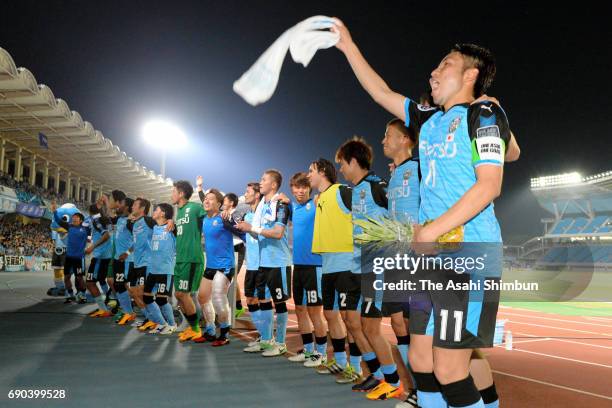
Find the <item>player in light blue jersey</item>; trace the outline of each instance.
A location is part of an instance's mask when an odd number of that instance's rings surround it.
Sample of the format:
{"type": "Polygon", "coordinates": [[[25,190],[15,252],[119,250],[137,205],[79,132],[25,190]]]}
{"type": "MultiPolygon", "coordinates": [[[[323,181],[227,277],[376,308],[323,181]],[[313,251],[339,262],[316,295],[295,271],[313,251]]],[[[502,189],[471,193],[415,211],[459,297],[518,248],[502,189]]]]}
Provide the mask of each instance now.
{"type": "Polygon", "coordinates": [[[242,222],[238,224],[238,228],[245,233],[252,233],[258,236],[259,242],[260,265],[259,274],[263,274],[266,284],[264,290],[258,293],[261,315],[262,341],[258,344],[244,350],[254,352],[263,351],[262,355],[266,357],[278,356],[286,353],[287,349],[285,342],[288,314],[286,302],[290,297],[290,272],[291,256],[288,244],[288,237],[287,226],[290,208],[284,203],[276,200],[282,181],[282,174],[276,170],[271,169],[264,172],[260,182],[260,190],[263,197],[256,210],[252,223],[242,222]],[[274,303],[277,318],[276,339],[272,339],[274,321],[272,309],[272,298],[274,303]]]}
{"type": "Polygon", "coordinates": [[[112,257],[112,247],[110,239],[110,220],[102,215],[99,208],[96,204],[92,204],[89,208],[91,231],[91,245],[86,248],[85,253],[93,255],[86,276],[87,288],[97,303],[98,309],[88,315],[91,317],[98,318],[110,317],[112,314],[105,303],[105,296],[108,292],[108,286],[106,282],[107,271],[112,257]]]}
{"type": "Polygon", "coordinates": [[[148,333],[168,335],[175,332],[177,328],[174,317],[172,305],[168,300],[172,295],[176,250],[176,238],[174,230],[170,224],[174,212],[171,204],[161,203],[155,208],[152,218],[155,222],[152,233],[150,257],[147,265],[143,299],[150,319],[155,324],[148,333]]]}
{"type": "MultiPolygon", "coordinates": [[[[379,400],[380,392],[379,384],[386,383],[385,398],[395,397],[402,394],[403,390],[389,344],[380,331],[380,327],[383,310],[382,297],[377,305],[375,294],[365,287],[366,291],[362,293],[362,301],[360,310],[347,311],[345,321],[353,338],[362,353],[372,375],[353,387],[355,391],[367,392],[366,398],[379,400]]],[[[340,165],[340,171],[346,180],[353,184],[352,195],[352,213],[353,219],[380,219],[388,216],[387,183],[371,171],[373,156],[373,149],[361,138],[356,137],[342,144],[336,154],[336,160],[340,165]]],[[[362,270],[361,247],[355,243],[354,248],[353,273],[359,274],[364,273],[363,282],[374,281],[369,276],[374,274],[368,270],[362,270]]],[[[361,227],[353,225],[354,237],[362,232],[361,227]]],[[[357,373],[355,380],[359,380],[361,376],[360,369],[357,373]]],[[[358,360],[354,355],[355,367],[358,360]]],[[[384,306],[397,306],[389,304],[384,306]]]]}
{"type": "MultiPolygon", "coordinates": [[[[419,222],[434,220],[422,229],[417,229],[413,237],[416,249],[431,247],[422,243],[433,243],[442,235],[456,228],[464,228],[465,239],[501,243],[499,228],[493,210],[492,201],[500,194],[503,162],[518,159],[520,151],[510,131],[505,114],[498,105],[488,102],[482,103],[475,98],[483,98],[495,75],[495,64],[491,53],[481,47],[465,44],[454,47],[433,72],[430,79],[433,101],[440,109],[416,104],[397,92],[392,91],[384,81],[369,65],[360,52],[343,23],[339,21],[331,30],[340,34],[340,40],[336,45],[345,55],[359,81],[372,98],[395,116],[401,119],[419,135],[419,157],[422,176],[419,217],[419,222]]],[[[467,311],[445,303],[452,296],[442,296],[447,299],[435,299],[431,295],[435,310],[447,311],[439,315],[430,314],[437,337],[432,338],[425,335],[430,327],[414,327],[417,320],[411,311],[411,346],[409,355],[416,381],[419,405],[425,408],[446,406],[495,407],[499,403],[488,396],[483,401],[468,371],[473,347],[490,347],[495,324],[496,307],[495,301],[487,302],[488,307],[473,307],[467,311]],[[443,316],[460,316],[462,320],[451,324],[443,316]],[[413,328],[424,331],[417,336],[413,328]],[[462,329],[456,333],[450,333],[457,327],[462,329]],[[447,333],[440,333],[443,326],[447,333]]]]}

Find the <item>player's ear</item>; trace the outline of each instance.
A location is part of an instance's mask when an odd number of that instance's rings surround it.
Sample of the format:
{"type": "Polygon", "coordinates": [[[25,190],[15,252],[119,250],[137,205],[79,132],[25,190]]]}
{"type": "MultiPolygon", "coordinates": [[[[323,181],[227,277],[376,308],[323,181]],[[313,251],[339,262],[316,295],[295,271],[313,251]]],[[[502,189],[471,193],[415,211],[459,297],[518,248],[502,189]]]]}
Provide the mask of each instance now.
{"type": "Polygon", "coordinates": [[[463,74],[464,82],[473,84],[477,82],[476,81],[478,77],[479,71],[477,68],[473,67],[465,70],[463,74]]]}

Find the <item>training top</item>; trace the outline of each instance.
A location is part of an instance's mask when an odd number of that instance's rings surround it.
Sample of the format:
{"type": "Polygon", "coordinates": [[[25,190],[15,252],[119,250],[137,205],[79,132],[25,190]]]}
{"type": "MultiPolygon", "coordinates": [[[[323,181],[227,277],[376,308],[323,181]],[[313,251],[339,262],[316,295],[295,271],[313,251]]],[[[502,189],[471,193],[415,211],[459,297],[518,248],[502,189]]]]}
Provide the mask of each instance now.
{"type": "Polygon", "coordinates": [[[314,200],[310,199],[302,205],[295,201],[291,203],[291,218],[293,225],[293,261],[294,265],[308,265],[321,266],[321,255],[312,253],[312,246],[314,226],[316,211],[314,200]]]}
{"type": "Polygon", "coordinates": [[[201,204],[189,202],[182,207],[178,208],[176,220],[176,263],[204,263],[204,257],[202,249],[201,235],[202,223],[206,213],[201,204]]]}
{"type": "Polygon", "coordinates": [[[89,224],[84,222],[81,226],[77,227],[63,220],[54,212],[53,214],[55,222],[67,231],[67,243],[66,256],[72,258],[83,258],[85,255],[85,249],[90,232],[89,224]]]}
{"type": "Polygon", "coordinates": [[[260,254],[260,267],[266,267],[270,268],[285,267],[291,264],[291,255],[288,243],[288,232],[287,225],[290,215],[290,208],[284,203],[279,200],[276,204],[276,212],[272,215],[272,210],[271,201],[265,202],[264,200],[261,221],[261,227],[264,229],[272,229],[279,224],[284,227],[283,236],[279,239],[267,238],[262,235],[258,235],[260,254]]]}
{"type": "Polygon", "coordinates": [[[419,162],[413,158],[410,158],[398,165],[393,172],[389,182],[388,191],[388,208],[390,217],[395,220],[400,221],[403,223],[418,224],[418,214],[420,201],[419,186],[419,162]]]}
{"type": "MultiPolygon", "coordinates": [[[[120,216],[113,219],[115,226],[115,239],[114,243],[115,247],[115,254],[114,259],[118,260],[121,255],[127,252],[133,247],[133,237],[131,232],[128,228],[128,216],[120,216]]],[[[131,254],[126,258],[125,262],[133,262],[134,260],[133,254],[131,254]]]]}
{"type": "MultiPolygon", "coordinates": [[[[102,238],[106,233],[110,233],[110,221],[105,217],[101,216],[99,217],[90,217],[90,219],[92,242],[94,244],[102,239],[102,238]]],[[[93,258],[100,259],[108,259],[112,258],[112,241],[110,237],[103,244],[98,246],[93,250],[92,254],[93,258]]]]}
{"type": "Polygon", "coordinates": [[[228,270],[235,267],[233,240],[233,235],[231,231],[227,229],[221,216],[218,214],[213,217],[206,216],[203,221],[203,227],[204,243],[206,255],[206,268],[224,270],[228,270]]]}
{"type": "MultiPolygon", "coordinates": [[[[245,259],[247,267],[247,270],[254,271],[259,270],[259,242],[258,238],[247,232],[246,237],[246,252],[245,259]]],[[[252,211],[247,213],[244,217],[244,221],[250,224],[252,224],[254,216],[254,212],[252,211]]]]}
{"type": "Polygon", "coordinates": [[[174,233],[166,231],[167,225],[155,225],[153,228],[151,242],[151,251],[150,260],[147,267],[147,273],[154,274],[172,275],[174,271],[176,246],[176,239],[174,233]]]}
{"type": "Polygon", "coordinates": [[[128,222],[128,227],[132,233],[134,242],[133,246],[134,250],[133,254],[134,256],[134,267],[137,268],[146,267],[149,262],[151,251],[151,240],[153,232],[153,227],[157,224],[151,217],[143,216],[133,222],[128,222]]]}

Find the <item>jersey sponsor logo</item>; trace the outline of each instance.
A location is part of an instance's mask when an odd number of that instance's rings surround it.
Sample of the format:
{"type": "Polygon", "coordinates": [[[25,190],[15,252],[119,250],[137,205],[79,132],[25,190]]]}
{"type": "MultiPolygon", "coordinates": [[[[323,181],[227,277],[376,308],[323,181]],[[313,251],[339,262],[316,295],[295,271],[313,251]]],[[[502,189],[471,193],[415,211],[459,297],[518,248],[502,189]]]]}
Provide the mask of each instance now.
{"type": "Polygon", "coordinates": [[[419,110],[425,112],[434,110],[438,109],[435,107],[427,106],[420,104],[418,104],[417,107],[419,110]]]}
{"type": "Polygon", "coordinates": [[[419,150],[423,152],[423,156],[439,158],[454,158],[457,154],[457,147],[453,137],[453,140],[442,143],[429,143],[428,141],[424,140],[421,141],[419,150]]]}
{"type": "Polygon", "coordinates": [[[500,138],[500,134],[499,127],[496,125],[492,125],[494,126],[489,126],[478,128],[476,134],[476,138],[489,137],[495,137],[500,138]]]}
{"type": "Polygon", "coordinates": [[[488,110],[489,112],[493,113],[492,111],[492,107],[489,105],[483,105],[485,104],[481,105],[480,104],[480,108],[484,110],[488,110]]]}

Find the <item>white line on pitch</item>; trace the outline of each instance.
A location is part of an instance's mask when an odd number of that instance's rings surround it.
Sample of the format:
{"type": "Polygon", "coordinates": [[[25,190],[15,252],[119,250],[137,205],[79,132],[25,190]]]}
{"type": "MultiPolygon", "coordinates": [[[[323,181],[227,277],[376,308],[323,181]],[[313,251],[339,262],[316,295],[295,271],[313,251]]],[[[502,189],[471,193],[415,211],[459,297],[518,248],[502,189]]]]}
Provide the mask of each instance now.
{"type": "MultiPolygon", "coordinates": [[[[513,349],[512,351],[524,352],[525,353],[543,356],[558,359],[589,365],[591,365],[606,368],[612,368],[612,366],[608,365],[591,362],[564,357],[553,355],[542,353],[531,351],[520,349],[513,349]]],[[[494,347],[501,348],[505,348],[505,345],[497,345],[494,347]]]]}
{"type": "Polygon", "coordinates": [[[597,323],[581,322],[572,320],[568,320],[555,318],[537,316],[525,315],[516,313],[504,312],[502,310],[501,314],[506,315],[522,317],[530,318],[535,319],[542,319],[546,320],[557,321],[567,323],[580,324],[612,328],[612,324],[609,325],[597,323]]]}

